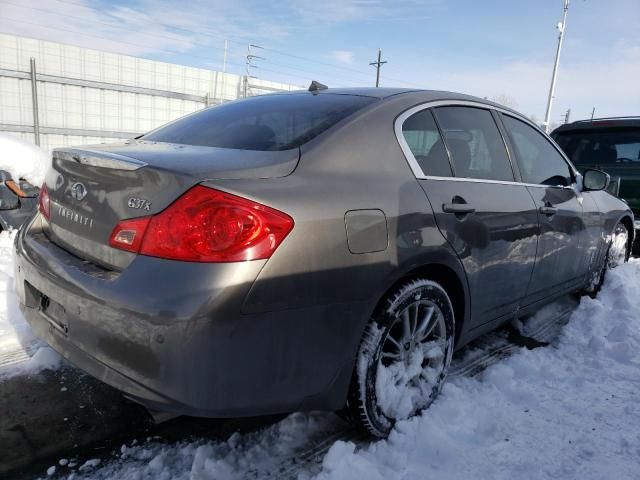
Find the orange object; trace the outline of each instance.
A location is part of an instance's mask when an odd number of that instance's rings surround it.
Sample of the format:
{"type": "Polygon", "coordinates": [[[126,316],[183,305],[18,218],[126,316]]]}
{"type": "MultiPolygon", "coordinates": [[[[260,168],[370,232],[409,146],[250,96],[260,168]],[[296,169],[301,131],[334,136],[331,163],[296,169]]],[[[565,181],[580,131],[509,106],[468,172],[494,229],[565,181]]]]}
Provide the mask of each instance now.
{"type": "Polygon", "coordinates": [[[28,195],[12,180],[6,180],[5,183],[9,189],[15,193],[18,197],[28,197],[28,195]]]}

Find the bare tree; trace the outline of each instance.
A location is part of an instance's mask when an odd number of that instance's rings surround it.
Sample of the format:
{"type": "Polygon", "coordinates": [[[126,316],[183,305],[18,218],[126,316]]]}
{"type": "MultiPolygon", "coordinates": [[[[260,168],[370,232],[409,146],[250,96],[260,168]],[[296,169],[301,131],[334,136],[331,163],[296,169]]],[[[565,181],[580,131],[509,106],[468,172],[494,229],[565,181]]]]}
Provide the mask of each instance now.
{"type": "Polygon", "coordinates": [[[502,94],[495,95],[491,97],[491,101],[512,108],[517,108],[517,102],[513,97],[509,96],[506,94],[502,93],[502,94]]]}

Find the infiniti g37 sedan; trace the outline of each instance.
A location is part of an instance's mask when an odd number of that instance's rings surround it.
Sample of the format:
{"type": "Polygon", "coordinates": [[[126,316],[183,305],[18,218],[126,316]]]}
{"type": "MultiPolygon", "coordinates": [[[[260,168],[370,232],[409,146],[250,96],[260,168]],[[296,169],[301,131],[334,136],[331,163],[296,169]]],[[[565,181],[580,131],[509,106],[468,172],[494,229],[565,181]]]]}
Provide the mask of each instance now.
{"type": "Polygon", "coordinates": [[[199,111],[126,143],[56,150],[40,196],[39,212],[16,237],[16,281],[24,313],[34,330],[69,361],[153,410],[206,417],[248,416],[314,409],[340,410],[373,435],[386,436],[397,420],[407,418],[428,407],[441,390],[454,349],[515,317],[525,315],[566,293],[596,293],[607,269],[627,260],[633,240],[633,215],[627,204],[607,193],[608,175],[595,169],[578,173],[554,142],[521,114],[478,98],[446,92],[385,89],[323,90],[252,97],[199,111]]]}

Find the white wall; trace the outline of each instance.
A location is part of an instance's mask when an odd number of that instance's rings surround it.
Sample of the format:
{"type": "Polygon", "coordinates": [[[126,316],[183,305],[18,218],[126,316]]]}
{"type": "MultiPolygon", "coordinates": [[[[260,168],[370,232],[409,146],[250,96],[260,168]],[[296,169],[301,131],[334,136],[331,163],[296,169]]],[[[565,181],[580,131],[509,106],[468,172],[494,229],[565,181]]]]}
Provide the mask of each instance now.
{"type": "MultiPolygon", "coordinates": [[[[212,103],[233,100],[243,95],[243,76],[110,53],[74,46],[4,34],[0,34],[0,69],[30,72],[30,58],[35,58],[38,73],[138,87],[149,88],[199,96],[209,95],[212,103]]],[[[202,102],[135,93],[112,91],[86,87],[37,82],[40,126],[91,130],[142,133],[204,107],[202,102]]],[[[0,124],[33,126],[30,80],[0,77],[0,124]]],[[[113,141],[118,139],[102,137],[86,137],[67,135],[41,134],[41,146],[48,149],[64,146],[113,141]]],[[[292,90],[303,87],[256,79],[251,79],[250,84],[264,86],[270,89],[292,90]]],[[[23,138],[33,140],[33,133],[18,133],[23,138]]],[[[253,88],[252,94],[269,93],[253,88]]]]}

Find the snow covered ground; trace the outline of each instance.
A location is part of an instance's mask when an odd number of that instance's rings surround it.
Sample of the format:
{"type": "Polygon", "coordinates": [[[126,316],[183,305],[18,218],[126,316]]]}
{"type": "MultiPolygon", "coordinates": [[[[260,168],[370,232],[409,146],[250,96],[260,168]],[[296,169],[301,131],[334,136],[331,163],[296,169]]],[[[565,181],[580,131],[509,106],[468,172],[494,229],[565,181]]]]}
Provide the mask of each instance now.
{"type": "Polygon", "coordinates": [[[298,450],[312,439],[333,432],[338,421],[332,413],[295,414],[259,432],[233,435],[226,441],[195,440],[169,444],[155,438],[139,444],[124,445],[108,459],[62,459],[42,476],[99,479],[173,479],[316,478],[324,480],[351,479],[558,479],[640,479],[640,303],[636,300],[640,289],[640,261],[634,261],[609,273],[603,290],[597,299],[584,298],[556,342],[550,346],[531,350],[521,349],[510,357],[486,369],[480,376],[452,378],[431,408],[420,417],[400,422],[388,440],[369,443],[361,440],[331,440],[332,446],[320,461],[321,472],[314,461],[301,461],[298,450]],[[293,456],[297,461],[286,463],[293,456]]]}
{"type": "Polygon", "coordinates": [[[16,232],[2,231],[0,235],[0,381],[12,376],[36,372],[45,368],[57,368],[61,358],[50,348],[37,340],[21,313],[14,287],[13,241],[16,232]]]}
{"type": "MultiPolygon", "coordinates": [[[[0,235],[0,381],[8,377],[21,374],[34,373],[45,368],[55,368],[59,364],[60,358],[54,351],[37,340],[21,314],[14,288],[13,243],[15,232],[2,231],[0,235]]],[[[51,161],[50,153],[32,143],[24,141],[12,134],[0,133],[0,170],[8,171],[14,180],[24,178],[34,185],[41,185],[51,161]]]]}

